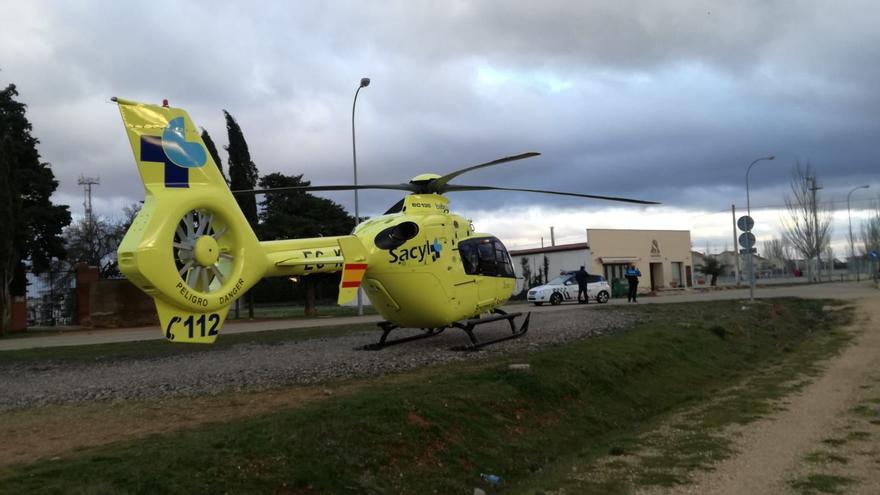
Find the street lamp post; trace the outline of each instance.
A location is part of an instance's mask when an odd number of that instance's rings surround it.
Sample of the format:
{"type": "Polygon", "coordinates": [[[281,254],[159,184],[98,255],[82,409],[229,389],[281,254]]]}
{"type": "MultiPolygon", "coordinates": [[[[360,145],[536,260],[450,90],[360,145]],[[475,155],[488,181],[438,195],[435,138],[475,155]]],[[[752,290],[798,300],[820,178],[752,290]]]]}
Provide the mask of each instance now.
{"type": "MultiPolygon", "coordinates": [[[[370,79],[365,77],[360,80],[360,84],[354,96],[352,111],[352,138],[353,160],[354,184],[354,201],[356,225],[360,224],[357,184],[358,186],[357,171],[356,142],[355,133],[355,111],[357,99],[360,89],[369,86],[370,82],[370,79]]],[[[363,315],[363,309],[362,294],[360,289],[357,290],[357,299],[358,315],[363,315]]]]}
{"type": "MultiPolygon", "coordinates": [[[[750,290],[750,301],[754,302],[755,276],[754,259],[753,252],[754,246],[748,246],[748,256],[750,275],[750,282],[749,286],[750,290]]],[[[749,175],[752,168],[758,162],[766,160],[768,161],[776,159],[774,155],[763,157],[754,160],[747,169],[746,178],[747,200],[747,215],[751,218],[750,205],[750,196],[749,175]]]]}
{"type": "MultiPolygon", "coordinates": [[[[870,187],[869,185],[863,185],[854,188],[850,190],[847,196],[847,207],[849,227],[849,239],[851,259],[854,263],[856,259],[854,249],[854,241],[853,237],[851,217],[850,200],[851,194],[857,190],[862,189],[866,189],[870,187]]],[[[856,262],[857,281],[860,281],[860,264],[856,262]]]]}

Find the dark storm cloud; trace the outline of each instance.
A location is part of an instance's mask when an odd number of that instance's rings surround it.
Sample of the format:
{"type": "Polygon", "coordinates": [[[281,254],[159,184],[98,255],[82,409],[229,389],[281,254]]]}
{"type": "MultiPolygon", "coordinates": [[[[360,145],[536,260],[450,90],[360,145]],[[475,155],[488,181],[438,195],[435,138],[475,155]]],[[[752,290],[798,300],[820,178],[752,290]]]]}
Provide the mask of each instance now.
{"type": "MultiPolygon", "coordinates": [[[[755,202],[777,202],[786,189],[789,169],[797,160],[813,162],[831,193],[838,194],[855,181],[875,180],[879,71],[874,54],[880,35],[872,24],[879,9],[871,2],[477,2],[258,2],[250,4],[210,2],[1,2],[8,28],[0,32],[0,83],[15,82],[29,106],[44,157],[53,162],[66,195],[79,195],[75,178],[81,173],[103,177],[97,194],[140,199],[141,192],[115,107],[105,102],[114,95],[154,102],[166,97],[185,109],[222,144],[225,140],[224,107],[239,119],[260,172],[302,173],[316,185],[351,181],[351,101],[360,76],[372,76],[373,84],[360,93],[357,118],[360,183],[402,182],[426,170],[439,173],[521,151],[542,151],[544,156],[461,177],[462,183],[553,189],[648,198],[681,207],[720,208],[744,201],[744,169],[754,158],[774,152],[779,158],[752,171],[755,202]]],[[[457,206],[468,208],[536,202],[564,207],[581,204],[568,199],[496,193],[454,195],[457,206]]],[[[399,196],[376,192],[363,194],[363,209],[377,214],[399,196]]],[[[351,207],[350,193],[329,196],[351,207]]]]}

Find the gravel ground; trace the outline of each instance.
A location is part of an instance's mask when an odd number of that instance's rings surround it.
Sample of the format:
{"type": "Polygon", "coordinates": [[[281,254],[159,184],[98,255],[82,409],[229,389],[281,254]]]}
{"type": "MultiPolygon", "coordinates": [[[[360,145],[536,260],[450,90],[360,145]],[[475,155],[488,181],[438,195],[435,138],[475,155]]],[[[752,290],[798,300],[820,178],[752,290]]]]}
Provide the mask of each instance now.
{"type": "MultiPolygon", "coordinates": [[[[627,310],[599,311],[584,311],[575,306],[532,314],[530,330],[524,337],[492,345],[478,352],[459,352],[448,350],[453,346],[468,343],[466,335],[459,329],[449,329],[437,337],[390,347],[377,352],[356,349],[377,340],[381,333],[373,331],[335,338],[323,338],[271,344],[244,344],[216,351],[171,357],[83,364],[40,362],[0,365],[0,410],[56,404],[67,404],[98,400],[151,400],[172,397],[208,395],[244,391],[259,391],[294,384],[311,384],[355,377],[376,376],[408,370],[427,365],[472,360],[614,333],[633,325],[638,317],[627,310]]],[[[502,321],[478,327],[478,338],[485,340],[509,334],[508,322],[502,321]]],[[[410,330],[396,330],[391,337],[405,335],[410,330]]]]}

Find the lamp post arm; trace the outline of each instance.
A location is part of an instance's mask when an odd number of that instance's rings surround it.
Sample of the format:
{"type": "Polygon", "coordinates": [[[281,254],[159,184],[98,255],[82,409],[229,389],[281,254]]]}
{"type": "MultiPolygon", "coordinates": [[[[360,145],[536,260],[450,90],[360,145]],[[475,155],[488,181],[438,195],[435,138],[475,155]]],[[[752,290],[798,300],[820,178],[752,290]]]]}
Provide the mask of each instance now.
{"type": "Polygon", "coordinates": [[[856,190],[861,187],[857,187],[852,189],[847,196],[847,205],[849,233],[850,254],[851,258],[855,256],[854,249],[853,235],[852,231],[851,212],[850,202],[851,198],[851,194],[856,190]]]}
{"type": "MultiPolygon", "coordinates": [[[[750,277],[749,291],[750,301],[754,302],[755,276],[755,271],[753,251],[754,247],[750,245],[748,248],[748,254],[750,277]]],[[[749,175],[753,166],[760,161],[765,160],[772,160],[776,158],[772,155],[758,158],[751,162],[747,169],[746,178],[747,202],[747,214],[751,219],[750,204],[750,190],[749,175]]]]}
{"type": "MultiPolygon", "coordinates": [[[[357,186],[357,144],[354,135],[354,111],[357,106],[357,95],[361,92],[361,88],[359,87],[354,93],[354,100],[351,105],[351,160],[354,165],[354,185],[357,186]]],[[[357,189],[354,190],[354,224],[356,225],[361,222],[360,211],[358,212],[357,189]]]]}
{"type": "MultiPolygon", "coordinates": [[[[357,98],[362,86],[357,89],[353,99],[352,112],[352,143],[353,157],[354,185],[358,186],[356,149],[355,126],[355,113],[357,98]]],[[[355,225],[359,224],[359,215],[358,194],[357,189],[355,189],[355,225]]]]}
{"type": "Polygon", "coordinates": [[[758,158],[752,162],[747,169],[746,178],[747,200],[747,215],[751,217],[750,208],[750,197],[749,176],[750,172],[753,166],[760,161],[766,158],[758,158]]]}

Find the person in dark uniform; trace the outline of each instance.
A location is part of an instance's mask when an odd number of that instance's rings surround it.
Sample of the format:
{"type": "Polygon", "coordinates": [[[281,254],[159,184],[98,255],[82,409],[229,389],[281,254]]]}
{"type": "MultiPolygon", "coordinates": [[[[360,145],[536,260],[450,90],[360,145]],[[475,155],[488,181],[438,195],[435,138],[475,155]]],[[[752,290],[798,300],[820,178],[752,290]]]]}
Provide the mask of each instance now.
{"type": "Polygon", "coordinates": [[[638,279],[641,275],[640,271],[636,268],[634,264],[630,264],[625,273],[625,277],[629,283],[628,302],[637,302],[637,291],[639,280],[638,279]]]}
{"type": "Polygon", "coordinates": [[[589,303],[589,297],[587,287],[588,274],[585,270],[585,266],[581,266],[579,271],[576,273],[575,277],[577,281],[579,289],[578,298],[578,303],[589,303]],[[582,293],[584,297],[582,301],[581,297],[582,293]]]}

